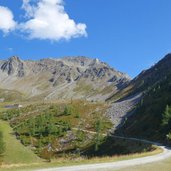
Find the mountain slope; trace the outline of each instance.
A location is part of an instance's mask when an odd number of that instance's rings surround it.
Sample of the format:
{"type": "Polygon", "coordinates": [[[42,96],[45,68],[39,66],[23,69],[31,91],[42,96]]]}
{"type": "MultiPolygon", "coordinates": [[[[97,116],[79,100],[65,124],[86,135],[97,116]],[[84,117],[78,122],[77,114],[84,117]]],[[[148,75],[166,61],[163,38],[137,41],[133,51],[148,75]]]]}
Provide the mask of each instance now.
{"type": "Polygon", "coordinates": [[[108,98],[109,101],[113,101],[118,100],[118,99],[127,97],[131,95],[145,91],[148,89],[150,89],[151,86],[153,86],[164,79],[164,77],[165,77],[170,74],[171,66],[171,54],[168,54],[161,60],[156,64],[147,70],[142,71],[137,77],[130,81],[127,87],[122,89],[115,94],[114,94],[108,98]]]}
{"type": "Polygon", "coordinates": [[[3,89],[15,90],[23,94],[28,98],[35,99],[46,99],[44,100],[53,99],[68,99],[72,98],[76,99],[85,98],[89,100],[103,100],[108,97],[112,93],[114,93],[126,86],[130,79],[127,75],[117,71],[112,68],[105,63],[102,62],[97,59],[93,59],[84,57],[67,57],[59,59],[43,59],[39,61],[24,61],[19,58],[14,56],[10,58],[6,61],[0,61],[0,88],[3,89]]]}
{"type": "Polygon", "coordinates": [[[171,54],[169,54],[154,66],[150,69],[140,74],[133,82],[137,86],[132,92],[142,91],[142,89],[144,93],[142,99],[138,105],[133,115],[131,115],[125,123],[123,127],[116,132],[124,134],[128,136],[141,137],[156,140],[162,141],[167,140],[168,136],[171,131],[171,111],[166,112],[167,106],[171,106],[171,54]],[[145,82],[142,84],[137,84],[141,82],[145,82]]]}

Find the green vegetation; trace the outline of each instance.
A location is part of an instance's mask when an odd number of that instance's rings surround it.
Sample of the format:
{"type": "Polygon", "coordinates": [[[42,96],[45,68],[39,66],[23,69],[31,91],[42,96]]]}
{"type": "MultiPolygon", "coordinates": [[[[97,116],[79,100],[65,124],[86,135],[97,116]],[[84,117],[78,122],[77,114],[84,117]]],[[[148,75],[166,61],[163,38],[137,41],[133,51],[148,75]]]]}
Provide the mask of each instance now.
{"type": "Polygon", "coordinates": [[[98,151],[99,149],[100,144],[101,144],[103,139],[101,130],[103,129],[102,121],[99,119],[95,122],[95,129],[96,133],[95,138],[95,151],[98,151]]]}
{"type": "Polygon", "coordinates": [[[167,126],[171,125],[169,124],[171,121],[171,107],[167,105],[165,110],[163,114],[163,118],[162,123],[163,126],[167,126]]]}
{"type": "Polygon", "coordinates": [[[3,132],[3,141],[5,144],[5,150],[2,157],[3,163],[8,164],[19,164],[28,163],[26,164],[33,163],[39,163],[41,161],[30,149],[25,147],[18,141],[14,135],[14,134],[8,123],[4,121],[0,121],[0,131],[3,132]]]}
{"type": "Polygon", "coordinates": [[[70,156],[77,157],[83,149],[87,148],[88,144],[95,144],[97,139],[96,149],[100,142],[100,134],[105,132],[112,126],[109,120],[102,115],[106,108],[106,105],[100,103],[98,104],[94,104],[83,101],[75,101],[71,103],[62,103],[58,104],[54,103],[47,103],[31,105],[25,107],[21,109],[11,109],[1,112],[0,117],[2,119],[9,122],[15,133],[16,137],[20,140],[23,145],[27,146],[33,150],[37,155],[49,161],[53,158],[59,157],[70,156]],[[82,131],[82,129],[93,131],[98,131],[97,135],[91,135],[87,132],[82,131]],[[95,110],[97,112],[91,112],[95,110]]]}

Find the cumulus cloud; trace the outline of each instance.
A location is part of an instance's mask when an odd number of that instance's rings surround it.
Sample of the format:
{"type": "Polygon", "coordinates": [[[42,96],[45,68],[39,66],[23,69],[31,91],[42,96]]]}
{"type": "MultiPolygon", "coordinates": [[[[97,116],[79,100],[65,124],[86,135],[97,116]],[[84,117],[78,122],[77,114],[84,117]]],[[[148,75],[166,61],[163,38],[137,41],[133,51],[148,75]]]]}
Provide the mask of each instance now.
{"type": "Polygon", "coordinates": [[[31,39],[48,39],[54,41],[58,41],[62,39],[64,39],[68,40],[75,37],[86,36],[87,36],[86,27],[86,25],[82,23],[78,23],[78,24],[72,19],[69,16],[66,12],[64,8],[64,4],[63,0],[36,0],[38,1],[32,0],[23,0],[23,5],[22,7],[25,11],[27,21],[19,24],[19,28],[24,32],[27,33],[28,37],[31,39]]]}
{"type": "Polygon", "coordinates": [[[17,24],[16,23],[14,20],[13,13],[6,7],[0,6],[0,30],[1,30],[6,34],[11,31],[15,29],[17,24]]]}

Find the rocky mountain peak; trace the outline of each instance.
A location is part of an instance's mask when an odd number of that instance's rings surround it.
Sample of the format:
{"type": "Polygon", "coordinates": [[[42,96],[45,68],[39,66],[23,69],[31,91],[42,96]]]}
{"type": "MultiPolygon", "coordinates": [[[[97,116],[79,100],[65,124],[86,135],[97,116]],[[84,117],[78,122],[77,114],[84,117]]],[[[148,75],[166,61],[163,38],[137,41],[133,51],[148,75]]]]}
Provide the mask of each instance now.
{"type": "Polygon", "coordinates": [[[1,65],[1,69],[2,71],[7,73],[9,75],[13,75],[13,74],[19,77],[23,77],[24,75],[24,65],[22,61],[21,61],[19,57],[15,56],[13,56],[11,57],[1,65]]]}
{"type": "Polygon", "coordinates": [[[85,98],[103,100],[112,92],[116,92],[121,87],[125,86],[130,80],[127,75],[117,71],[105,63],[96,58],[96,59],[81,56],[75,57],[53,58],[49,58],[43,59],[36,61],[22,61],[18,56],[13,56],[7,60],[0,63],[0,75],[3,75],[0,78],[0,86],[6,88],[18,91],[32,97],[40,95],[44,96],[45,99],[68,98],[85,98]]]}
{"type": "Polygon", "coordinates": [[[8,59],[10,62],[21,62],[21,59],[17,56],[13,56],[8,59]]]}

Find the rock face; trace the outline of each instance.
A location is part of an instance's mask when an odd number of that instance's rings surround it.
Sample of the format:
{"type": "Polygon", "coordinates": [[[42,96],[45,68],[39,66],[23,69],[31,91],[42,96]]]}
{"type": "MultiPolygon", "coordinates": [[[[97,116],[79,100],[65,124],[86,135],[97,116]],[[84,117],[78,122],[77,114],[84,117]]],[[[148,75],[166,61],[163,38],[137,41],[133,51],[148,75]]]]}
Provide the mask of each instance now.
{"type": "Polygon", "coordinates": [[[10,58],[6,61],[0,61],[0,88],[3,89],[16,90],[24,94],[28,98],[42,99],[43,97],[45,100],[52,99],[67,99],[72,98],[76,99],[85,98],[89,100],[104,100],[112,93],[116,92],[127,85],[131,79],[127,75],[117,71],[105,63],[102,62],[97,59],[93,59],[85,57],[69,57],[54,59],[49,58],[36,61],[24,61],[15,56],[10,58]]]}

